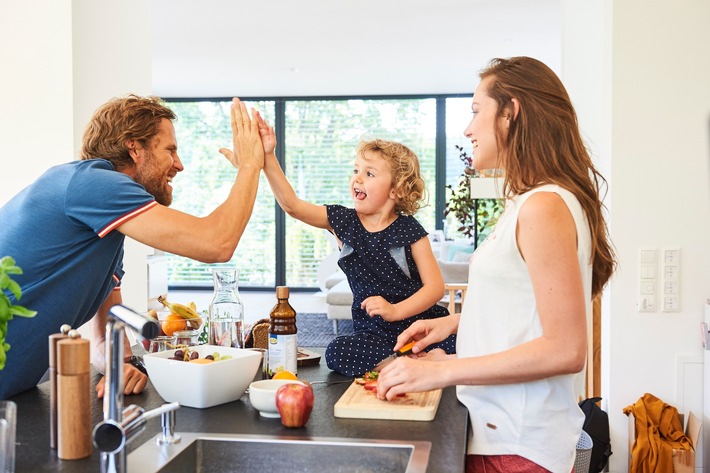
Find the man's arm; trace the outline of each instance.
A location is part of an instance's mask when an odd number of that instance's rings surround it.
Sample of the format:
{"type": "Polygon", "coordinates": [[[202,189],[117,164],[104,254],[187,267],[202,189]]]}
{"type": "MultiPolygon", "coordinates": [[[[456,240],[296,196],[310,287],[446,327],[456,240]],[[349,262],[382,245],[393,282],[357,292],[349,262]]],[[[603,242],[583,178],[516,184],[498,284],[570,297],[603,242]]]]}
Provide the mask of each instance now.
{"type": "Polygon", "coordinates": [[[219,151],[239,170],[236,179],[226,200],[205,217],[198,217],[161,205],[157,205],[116,227],[120,232],[154,248],[209,263],[228,261],[232,257],[252,213],[258,187],[260,172],[264,164],[264,153],[256,119],[252,120],[243,103],[235,99],[232,106],[233,151],[224,148],[219,151]]]}
{"type": "MultiPolygon", "coordinates": [[[[105,357],[105,346],[106,324],[110,308],[114,305],[122,303],[122,298],[120,290],[114,290],[107,298],[92,319],[89,324],[91,335],[91,353],[92,363],[99,372],[105,373],[106,362],[105,357]]],[[[148,379],[147,375],[143,373],[135,367],[127,363],[132,355],[132,350],[127,335],[124,331],[124,351],[123,380],[124,394],[137,394],[143,391],[148,379]]],[[[95,387],[99,398],[103,397],[104,391],[105,377],[102,377],[95,387]]]]}

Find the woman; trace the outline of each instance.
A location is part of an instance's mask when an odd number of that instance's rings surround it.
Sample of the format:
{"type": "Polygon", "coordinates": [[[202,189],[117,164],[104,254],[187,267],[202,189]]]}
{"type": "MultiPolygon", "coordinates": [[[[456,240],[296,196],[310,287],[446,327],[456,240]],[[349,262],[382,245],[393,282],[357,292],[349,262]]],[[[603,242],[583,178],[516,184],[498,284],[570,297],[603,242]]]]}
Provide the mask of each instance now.
{"type": "Polygon", "coordinates": [[[413,351],[419,358],[402,358],[382,369],[378,385],[378,397],[392,399],[398,394],[456,385],[458,397],[469,409],[472,431],[468,446],[467,472],[571,472],[584,417],[577,404],[576,393],[585,364],[587,324],[592,297],[600,293],[615,268],[615,258],[602,212],[600,187],[604,180],[595,169],[580,135],[575,112],[563,84],[549,68],[533,58],[494,59],[480,75],[481,81],[473,97],[473,117],[465,132],[473,146],[473,164],[476,169],[502,168],[506,171],[503,190],[507,198],[506,208],[490,236],[473,254],[469,276],[471,284],[461,313],[435,320],[418,321],[400,335],[395,350],[411,340],[417,340],[413,351]],[[457,332],[457,355],[443,355],[439,351],[423,354],[423,348],[457,332]]]}

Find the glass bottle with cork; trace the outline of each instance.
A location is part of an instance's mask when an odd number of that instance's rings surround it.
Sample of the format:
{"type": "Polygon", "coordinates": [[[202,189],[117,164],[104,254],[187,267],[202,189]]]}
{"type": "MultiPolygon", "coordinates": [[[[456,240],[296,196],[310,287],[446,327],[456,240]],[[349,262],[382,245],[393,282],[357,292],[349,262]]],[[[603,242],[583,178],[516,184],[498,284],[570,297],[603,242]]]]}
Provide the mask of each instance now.
{"type": "Polygon", "coordinates": [[[294,374],[297,374],[297,354],[298,348],[296,318],[296,312],[289,302],[289,288],[286,286],[277,286],[276,291],[277,303],[273,308],[270,313],[269,341],[268,345],[269,355],[269,371],[272,375],[280,371],[288,371],[294,374]]]}

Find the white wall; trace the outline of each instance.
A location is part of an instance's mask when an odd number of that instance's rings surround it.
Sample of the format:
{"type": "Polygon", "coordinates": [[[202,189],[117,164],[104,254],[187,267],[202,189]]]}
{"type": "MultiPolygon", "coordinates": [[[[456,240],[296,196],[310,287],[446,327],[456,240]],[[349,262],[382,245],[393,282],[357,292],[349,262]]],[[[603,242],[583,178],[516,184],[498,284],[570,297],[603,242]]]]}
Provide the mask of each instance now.
{"type": "Polygon", "coordinates": [[[698,327],[703,318],[703,303],[710,294],[710,106],[710,29],[710,3],[687,0],[672,2],[618,1],[608,0],[591,5],[577,0],[566,2],[563,66],[563,76],[580,114],[580,123],[586,132],[612,187],[607,203],[611,212],[610,226],[620,265],[607,291],[604,304],[603,393],[611,424],[613,452],[609,465],[612,472],[628,471],[627,417],[621,411],[648,391],[682,411],[702,411],[702,372],[692,364],[681,366],[680,361],[703,359],[698,327]],[[681,248],[681,310],[677,313],[641,313],[636,310],[638,283],[638,250],[642,247],[658,248],[673,247],[681,248]],[[694,374],[688,380],[687,365],[694,374]]]}
{"type": "MultiPolygon", "coordinates": [[[[25,2],[0,1],[0,64],[4,65],[0,79],[0,159],[3,167],[0,191],[0,206],[52,165],[69,161],[77,157],[84,126],[97,107],[111,98],[129,93],[146,94],[151,93],[151,38],[149,28],[125,28],[140,20],[149,21],[150,5],[141,0],[114,2],[97,2],[89,0],[32,0],[25,2]]],[[[147,305],[147,275],[146,256],[152,249],[127,238],[124,266],[127,272],[123,285],[124,303],[137,310],[144,311],[147,305]]]]}
{"type": "Polygon", "coordinates": [[[0,106],[0,206],[32,181],[49,166],[67,161],[72,156],[73,124],[71,0],[33,0],[18,2],[11,0],[0,0],[0,106]]]}

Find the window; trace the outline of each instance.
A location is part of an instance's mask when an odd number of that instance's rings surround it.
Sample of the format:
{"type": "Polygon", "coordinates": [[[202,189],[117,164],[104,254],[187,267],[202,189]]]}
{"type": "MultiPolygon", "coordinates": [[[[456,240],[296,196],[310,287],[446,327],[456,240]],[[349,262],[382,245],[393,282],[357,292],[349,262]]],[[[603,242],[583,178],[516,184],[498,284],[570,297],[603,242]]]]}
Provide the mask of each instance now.
{"type": "MultiPolygon", "coordinates": [[[[466,139],[462,133],[470,118],[470,93],[457,96],[275,99],[247,101],[247,107],[255,107],[275,128],[279,140],[277,154],[286,175],[299,197],[313,203],[351,205],[348,183],[357,145],[361,139],[380,138],[402,142],[417,153],[429,196],[429,204],[415,215],[428,232],[443,228],[444,184],[456,181],[463,168],[455,145],[466,147],[466,139]]],[[[317,271],[321,260],[335,249],[325,230],[314,228],[284,215],[276,203],[267,181],[262,174],[253,214],[232,260],[240,272],[240,287],[269,288],[284,284],[294,288],[314,288],[318,286],[317,271]]],[[[218,153],[220,147],[232,147],[229,107],[232,99],[175,99],[167,101],[178,117],[175,123],[179,152],[185,170],[176,177],[172,207],[199,216],[206,215],[224,200],[234,181],[236,173],[231,164],[218,153]]],[[[169,286],[185,288],[212,287],[211,265],[174,255],[167,255],[169,262],[169,286]]]]}

